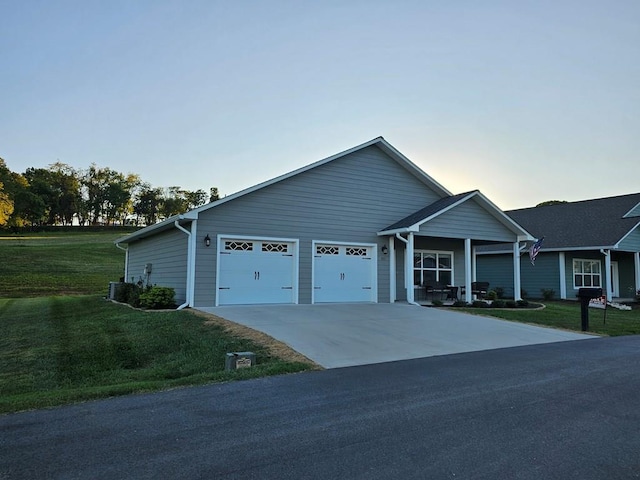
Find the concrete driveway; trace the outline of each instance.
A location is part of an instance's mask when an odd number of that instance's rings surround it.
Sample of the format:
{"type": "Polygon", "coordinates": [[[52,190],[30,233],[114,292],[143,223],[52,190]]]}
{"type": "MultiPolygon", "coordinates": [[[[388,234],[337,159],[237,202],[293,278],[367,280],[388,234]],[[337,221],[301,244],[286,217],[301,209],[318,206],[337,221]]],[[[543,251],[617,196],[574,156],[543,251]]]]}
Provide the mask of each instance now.
{"type": "Polygon", "coordinates": [[[394,304],[342,304],[294,305],[229,306],[199,309],[265,333],[283,342],[325,368],[336,368],[467,352],[536,344],[596,338],[592,335],[581,334],[438,309],[398,303],[394,304]]]}

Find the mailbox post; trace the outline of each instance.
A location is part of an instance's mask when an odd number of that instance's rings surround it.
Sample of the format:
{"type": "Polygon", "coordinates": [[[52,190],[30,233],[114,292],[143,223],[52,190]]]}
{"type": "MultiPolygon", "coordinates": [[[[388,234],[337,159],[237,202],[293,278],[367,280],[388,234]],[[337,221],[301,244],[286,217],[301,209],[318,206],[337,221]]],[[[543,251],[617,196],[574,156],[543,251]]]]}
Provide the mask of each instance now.
{"type": "Polygon", "coordinates": [[[577,296],[579,297],[581,304],[581,331],[588,331],[589,327],[589,314],[588,309],[590,300],[594,298],[602,297],[602,288],[579,288],[577,296]]]}

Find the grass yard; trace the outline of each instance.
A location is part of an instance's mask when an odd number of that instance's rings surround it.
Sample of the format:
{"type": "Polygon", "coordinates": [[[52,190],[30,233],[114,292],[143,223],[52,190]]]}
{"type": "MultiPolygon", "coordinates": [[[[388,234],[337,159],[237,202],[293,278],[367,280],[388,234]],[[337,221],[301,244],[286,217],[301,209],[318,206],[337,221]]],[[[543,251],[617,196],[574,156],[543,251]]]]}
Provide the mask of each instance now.
{"type": "Polygon", "coordinates": [[[305,359],[285,359],[275,356],[269,342],[256,342],[237,334],[230,333],[221,319],[201,317],[187,311],[143,312],[109,302],[98,296],[52,296],[38,298],[0,299],[0,319],[2,330],[0,341],[0,413],[46,407],[111,396],[151,391],[180,386],[249,378],[307,370],[314,367],[305,359]],[[257,366],[229,372],[225,371],[226,352],[251,351],[255,353],[257,366]]]}
{"type": "Polygon", "coordinates": [[[125,252],[115,247],[113,242],[124,234],[115,232],[95,233],[79,231],[74,232],[42,233],[25,236],[9,235],[0,237],[0,297],[11,297],[15,298],[54,295],[107,293],[108,281],[117,281],[123,275],[125,252]]]}
{"type": "MultiPolygon", "coordinates": [[[[537,310],[521,309],[498,309],[456,308],[455,311],[463,311],[468,313],[484,315],[515,321],[577,331],[581,331],[581,309],[579,301],[545,301],[545,308],[537,310]]],[[[589,332],[612,336],[640,334],[640,306],[636,304],[632,310],[628,311],[619,310],[609,307],[606,311],[606,319],[604,310],[589,308],[589,332]]]]}

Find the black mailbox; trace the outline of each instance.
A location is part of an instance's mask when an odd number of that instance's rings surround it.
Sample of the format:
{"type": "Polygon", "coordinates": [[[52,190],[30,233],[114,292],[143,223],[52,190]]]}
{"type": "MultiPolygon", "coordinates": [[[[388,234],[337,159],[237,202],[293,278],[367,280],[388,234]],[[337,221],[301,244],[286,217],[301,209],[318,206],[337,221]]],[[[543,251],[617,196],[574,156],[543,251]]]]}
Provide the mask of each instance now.
{"type": "Polygon", "coordinates": [[[578,291],[577,297],[581,298],[582,299],[586,298],[589,299],[598,298],[602,296],[602,288],[580,288],[578,291]]]}
{"type": "Polygon", "coordinates": [[[602,296],[602,288],[580,288],[577,293],[577,297],[580,298],[581,306],[581,325],[582,331],[588,331],[589,326],[588,309],[589,305],[589,301],[594,298],[598,298],[602,296]]]}

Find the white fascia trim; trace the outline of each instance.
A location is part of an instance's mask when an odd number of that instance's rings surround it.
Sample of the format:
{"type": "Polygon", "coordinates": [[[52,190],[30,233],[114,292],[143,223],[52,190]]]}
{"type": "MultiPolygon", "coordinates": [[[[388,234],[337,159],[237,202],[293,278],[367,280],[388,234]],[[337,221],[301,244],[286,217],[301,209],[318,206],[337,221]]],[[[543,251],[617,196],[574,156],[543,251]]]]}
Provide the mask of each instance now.
{"type": "Polygon", "coordinates": [[[385,236],[389,235],[394,236],[398,234],[405,233],[414,232],[412,233],[417,233],[419,232],[419,228],[414,225],[414,226],[399,228],[400,229],[386,230],[378,232],[377,231],[377,236],[385,236]]]}
{"type": "Polygon", "coordinates": [[[294,244],[293,260],[294,264],[294,285],[292,294],[294,299],[293,304],[299,304],[299,266],[300,260],[299,247],[300,239],[279,237],[269,237],[253,235],[221,234],[218,234],[216,240],[216,266],[215,295],[215,306],[219,307],[219,292],[218,288],[220,277],[220,255],[223,250],[222,245],[222,239],[261,241],[285,242],[294,244]]]}
{"type": "Polygon", "coordinates": [[[166,219],[161,222],[143,228],[137,231],[117,239],[113,242],[117,244],[124,243],[128,243],[139,238],[145,237],[150,235],[157,231],[167,230],[174,227],[176,221],[188,221],[197,220],[198,216],[196,211],[191,211],[184,214],[175,215],[166,219]]]}

